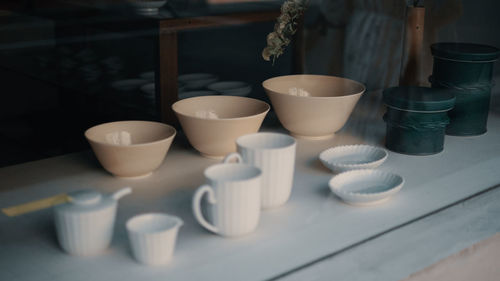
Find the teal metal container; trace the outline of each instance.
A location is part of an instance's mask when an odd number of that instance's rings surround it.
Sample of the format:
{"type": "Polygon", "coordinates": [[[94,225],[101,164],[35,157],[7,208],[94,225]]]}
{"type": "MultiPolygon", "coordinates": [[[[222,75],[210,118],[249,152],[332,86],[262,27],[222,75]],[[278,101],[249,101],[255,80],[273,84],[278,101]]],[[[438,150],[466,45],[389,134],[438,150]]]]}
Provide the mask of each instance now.
{"type": "Polygon", "coordinates": [[[387,111],[383,118],[386,123],[386,146],[389,150],[403,154],[416,155],[428,155],[438,153],[443,150],[444,142],[445,129],[449,122],[447,112],[453,108],[455,102],[455,98],[452,92],[446,89],[437,89],[422,87],[395,87],[384,90],[383,95],[383,100],[387,107],[387,111]]]}
{"type": "Polygon", "coordinates": [[[431,51],[434,57],[433,72],[430,81],[433,88],[446,88],[452,90],[456,98],[456,103],[454,109],[449,112],[450,122],[446,129],[446,134],[461,136],[466,136],[481,135],[487,131],[487,123],[492,85],[493,66],[500,53],[499,49],[491,46],[465,43],[436,43],[431,46],[431,51]]]}

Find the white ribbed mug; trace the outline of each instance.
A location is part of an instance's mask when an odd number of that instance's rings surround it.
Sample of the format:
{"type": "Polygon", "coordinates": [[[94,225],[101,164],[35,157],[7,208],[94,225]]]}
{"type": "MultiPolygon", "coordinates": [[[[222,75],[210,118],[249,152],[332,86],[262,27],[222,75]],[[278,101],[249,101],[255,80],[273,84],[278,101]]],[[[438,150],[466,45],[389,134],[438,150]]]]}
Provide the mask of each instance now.
{"type": "Polygon", "coordinates": [[[245,235],[255,230],[258,224],[260,217],[261,201],[260,191],[262,174],[260,169],[256,167],[244,164],[227,164],[223,163],[214,165],[206,169],[204,173],[208,183],[199,187],[196,191],[193,198],[192,205],[195,218],[205,228],[217,234],[228,237],[245,235]],[[211,205],[208,210],[212,219],[212,223],[208,222],[203,216],[201,209],[201,199],[206,192],[208,201],[211,205]]]}
{"type": "Polygon", "coordinates": [[[263,175],[261,191],[261,202],[262,208],[271,208],[280,206],[287,202],[290,196],[293,184],[296,148],[296,142],[294,138],[288,135],[276,133],[255,133],[239,137],[236,141],[238,152],[232,153],[226,156],[223,162],[228,163],[234,158],[247,164],[255,166],[261,169],[263,175]]]}

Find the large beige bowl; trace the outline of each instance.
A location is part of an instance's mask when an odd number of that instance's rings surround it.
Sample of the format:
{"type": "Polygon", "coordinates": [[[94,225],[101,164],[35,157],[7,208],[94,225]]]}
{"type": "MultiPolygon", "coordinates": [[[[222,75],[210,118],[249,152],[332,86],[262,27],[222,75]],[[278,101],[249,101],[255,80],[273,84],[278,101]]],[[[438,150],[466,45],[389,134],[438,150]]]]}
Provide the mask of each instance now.
{"type": "Polygon", "coordinates": [[[262,84],[270,99],[277,116],[282,124],[293,136],[314,139],[321,139],[330,137],[343,127],[359,99],[365,91],[365,86],[355,81],[338,77],[318,75],[290,75],[272,78],[265,81],[262,84]]]}
{"type": "Polygon", "coordinates": [[[119,121],[98,125],[86,130],[85,135],[101,165],[109,172],[119,177],[140,177],[149,175],[161,165],[176,134],[176,130],[171,126],[162,123],[146,121],[119,121]]]}
{"type": "Polygon", "coordinates": [[[220,158],[236,150],[235,140],[240,136],[257,132],[270,108],[268,104],[262,101],[250,98],[233,96],[202,96],[181,100],[173,104],[172,108],[176,114],[185,133],[191,145],[205,157],[214,158],[220,158]]]}

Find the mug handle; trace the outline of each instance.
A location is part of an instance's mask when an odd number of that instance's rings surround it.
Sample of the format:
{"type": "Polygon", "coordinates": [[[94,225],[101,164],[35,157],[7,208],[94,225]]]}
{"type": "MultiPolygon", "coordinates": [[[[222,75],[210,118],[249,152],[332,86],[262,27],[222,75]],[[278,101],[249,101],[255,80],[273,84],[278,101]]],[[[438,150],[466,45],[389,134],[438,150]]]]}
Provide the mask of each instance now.
{"type": "Polygon", "coordinates": [[[236,163],[243,163],[242,155],[237,152],[234,152],[229,154],[224,158],[223,163],[227,163],[231,162],[232,159],[235,159],[236,161],[236,163]]]}
{"type": "Polygon", "coordinates": [[[208,201],[211,205],[216,203],[214,192],[210,185],[205,184],[199,187],[196,191],[193,198],[192,205],[194,215],[196,219],[202,226],[211,231],[215,233],[219,233],[219,229],[213,225],[208,222],[203,216],[201,210],[201,199],[206,192],[208,196],[208,201]]]}

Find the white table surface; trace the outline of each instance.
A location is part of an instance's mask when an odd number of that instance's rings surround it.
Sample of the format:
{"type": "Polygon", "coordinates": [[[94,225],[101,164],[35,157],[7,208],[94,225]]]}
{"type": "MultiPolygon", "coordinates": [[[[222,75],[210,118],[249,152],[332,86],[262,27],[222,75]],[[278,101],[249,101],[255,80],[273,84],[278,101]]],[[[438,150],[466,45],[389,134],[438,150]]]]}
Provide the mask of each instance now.
{"type": "Polygon", "coordinates": [[[474,264],[478,259],[470,261],[466,255],[456,255],[463,249],[468,254],[475,254],[477,244],[482,243],[490,237],[499,237],[500,227],[500,188],[495,188],[411,223],[342,251],[303,267],[286,273],[281,276],[280,281],[320,281],[343,280],[355,281],[402,280],[412,281],[416,271],[420,274],[418,280],[451,280],[455,281],[462,280],[498,280],[498,273],[500,269],[500,250],[483,258],[480,264],[474,264]],[[462,264],[460,278],[456,278],[458,273],[450,266],[441,270],[446,278],[435,279],[427,275],[435,269],[437,262],[459,259],[462,264]]]}
{"type": "MultiPolygon", "coordinates": [[[[121,280],[262,280],[280,277],[286,278],[303,277],[293,280],[312,280],[312,273],[300,276],[300,272],[324,271],[324,267],[317,265],[333,263],[339,266],[350,259],[341,259],[347,250],[366,247],[372,241],[394,235],[395,242],[411,232],[399,236],[391,233],[418,222],[421,218],[500,184],[500,116],[491,114],[487,134],[477,137],[446,137],[444,152],[430,156],[409,156],[390,152],[388,159],[379,169],[401,174],[407,180],[401,192],[385,204],[371,207],[355,207],[343,203],[329,191],[327,184],[332,175],[317,159],[319,152],[331,146],[366,142],[367,138],[356,132],[356,123],[351,121],[341,134],[330,140],[318,141],[298,140],[296,167],[293,190],[289,202],[281,208],[264,211],[257,231],[250,235],[235,239],[222,238],[206,231],[196,223],[191,213],[191,199],[194,189],[204,182],[202,173],[205,168],[219,161],[202,158],[184,142],[182,136],[177,137],[162,166],[147,179],[129,180],[116,178],[101,169],[91,152],[77,153],[0,169],[0,208],[64,192],[91,187],[104,192],[111,192],[125,186],[133,187],[133,194],[120,200],[114,239],[109,250],[98,256],[85,258],[68,256],[57,245],[50,209],[14,218],[0,217],[0,280],[121,280]],[[124,222],[135,214],[152,211],[166,212],[181,217],[185,223],[180,232],[173,262],[167,266],[151,267],[139,265],[130,256],[124,222]]],[[[373,280],[398,280],[426,266],[426,262],[436,262],[425,259],[416,264],[408,264],[396,274],[380,271],[368,271],[373,280]]],[[[377,260],[380,249],[374,246],[374,250],[360,250],[365,259],[377,260]]],[[[373,128],[383,128],[383,123],[378,119],[372,123],[362,123],[373,128]]],[[[394,262],[401,253],[395,250],[388,253],[394,262]]],[[[472,244],[472,241],[453,248],[459,250],[472,244]]],[[[368,142],[378,142],[381,134],[371,134],[377,136],[368,142]]],[[[363,268],[353,268],[363,273],[363,268]]]]}

